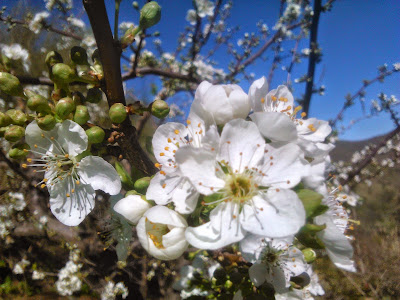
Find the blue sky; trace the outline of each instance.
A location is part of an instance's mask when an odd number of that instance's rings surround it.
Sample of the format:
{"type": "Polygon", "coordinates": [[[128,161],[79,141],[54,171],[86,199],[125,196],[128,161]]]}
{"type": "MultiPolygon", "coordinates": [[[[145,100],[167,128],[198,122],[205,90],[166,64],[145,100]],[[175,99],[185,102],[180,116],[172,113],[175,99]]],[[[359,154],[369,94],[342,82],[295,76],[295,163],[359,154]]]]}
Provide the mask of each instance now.
{"type": "MultiPolygon", "coordinates": [[[[352,0],[336,0],[331,12],[325,13],[321,16],[318,38],[319,43],[323,50],[322,62],[317,66],[316,80],[326,86],[325,96],[313,95],[310,116],[325,119],[331,118],[337,114],[344,102],[344,96],[348,93],[353,93],[361,87],[363,79],[373,79],[377,74],[377,66],[387,63],[390,67],[394,62],[400,62],[400,24],[399,20],[400,10],[400,1],[394,0],[379,1],[375,0],[356,1],[352,0]]],[[[256,32],[256,22],[261,19],[271,28],[274,26],[279,10],[279,0],[234,0],[232,13],[227,25],[240,25],[241,29],[238,37],[246,32],[256,32]]],[[[177,44],[177,37],[189,23],[185,20],[187,10],[191,8],[191,0],[159,0],[162,10],[162,20],[151,31],[159,30],[161,34],[162,46],[165,51],[173,52],[177,44]]],[[[339,137],[350,140],[358,140],[389,132],[394,126],[385,113],[380,116],[360,123],[339,137]]],[[[368,108],[372,99],[376,98],[378,93],[382,91],[389,95],[393,94],[400,99],[399,72],[386,80],[384,84],[377,83],[367,89],[366,102],[368,108]]],[[[123,0],[121,6],[120,21],[138,22],[138,13],[133,9],[131,0],[123,0]]],[[[269,74],[270,62],[259,60],[248,69],[258,77],[269,74]]],[[[350,120],[362,116],[361,107],[358,101],[355,106],[347,111],[345,115],[344,124],[348,124],[350,120]]],[[[229,60],[225,50],[217,53],[214,58],[225,70],[229,60]]],[[[279,69],[275,75],[272,88],[286,81],[286,73],[279,69]]],[[[306,72],[307,65],[305,61],[294,70],[293,78],[298,77],[306,72]]],[[[113,25],[114,0],[106,0],[110,21],[113,25]]],[[[144,83],[138,81],[127,86],[133,86],[136,90],[146,88],[151,78],[144,83]]],[[[300,96],[304,91],[304,84],[294,84],[294,94],[300,96]]],[[[249,82],[243,81],[240,84],[246,92],[249,86],[249,82]]],[[[308,47],[308,41],[304,41],[300,48],[308,47]]],[[[150,50],[154,47],[149,39],[147,43],[150,50]]],[[[76,7],[81,7],[81,1],[74,1],[76,7]]],[[[287,44],[285,48],[290,49],[294,44],[287,44]]],[[[138,1],[141,6],[144,0],[138,1]]]]}

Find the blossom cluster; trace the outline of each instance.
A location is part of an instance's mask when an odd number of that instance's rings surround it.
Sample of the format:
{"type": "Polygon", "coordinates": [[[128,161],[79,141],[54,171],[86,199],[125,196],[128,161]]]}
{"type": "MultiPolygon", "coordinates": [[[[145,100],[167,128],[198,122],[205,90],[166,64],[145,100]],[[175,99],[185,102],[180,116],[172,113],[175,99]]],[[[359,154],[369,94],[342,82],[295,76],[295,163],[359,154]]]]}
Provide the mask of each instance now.
{"type": "Polygon", "coordinates": [[[313,249],[324,249],[336,266],[348,271],[356,271],[352,259],[353,250],[346,234],[350,221],[346,209],[342,206],[340,188],[333,189],[326,179],[330,166],[329,152],[335,147],[325,141],[331,131],[328,122],[312,118],[307,119],[300,106],[295,106],[294,98],[288,88],[282,85],[270,91],[265,77],[255,80],[246,94],[239,85],[214,85],[206,81],[202,82],[197,89],[186,124],[172,122],[159,126],[153,137],[153,150],[159,171],[151,180],[145,195],[130,195],[117,202],[113,209],[136,227],[138,238],[144,248],[154,257],[163,260],[178,259],[191,245],[199,249],[214,250],[238,244],[244,260],[251,264],[248,275],[255,286],[259,287],[266,283],[272,284],[277,294],[300,293],[322,294],[320,288],[311,287],[314,276],[310,263],[315,259],[316,253],[313,249]],[[307,276],[309,285],[292,287],[292,279],[299,276],[307,276]]]}

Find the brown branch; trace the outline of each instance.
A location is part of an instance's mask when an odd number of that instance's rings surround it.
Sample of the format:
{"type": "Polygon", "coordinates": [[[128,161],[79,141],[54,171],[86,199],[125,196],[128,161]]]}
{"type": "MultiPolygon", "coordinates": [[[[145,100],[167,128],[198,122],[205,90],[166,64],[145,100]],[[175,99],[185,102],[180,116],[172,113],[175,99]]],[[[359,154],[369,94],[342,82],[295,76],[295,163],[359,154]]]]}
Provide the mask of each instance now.
{"type": "MultiPolygon", "coordinates": [[[[65,31],[55,28],[51,25],[48,25],[42,28],[43,29],[62,35],[68,37],[70,37],[77,40],[82,41],[83,39],[81,36],[77,35],[72,32],[69,32],[65,31]]],[[[20,25],[27,26],[29,25],[27,21],[14,19],[10,17],[3,17],[1,14],[0,16],[0,21],[7,22],[14,24],[20,25]]]]}
{"type": "MultiPolygon", "coordinates": [[[[98,47],[101,61],[103,66],[104,74],[104,80],[103,89],[107,97],[108,103],[110,106],[116,103],[126,104],[122,82],[120,63],[120,59],[122,51],[121,47],[118,41],[114,41],[109,23],[104,0],[83,0],[83,4],[88,16],[98,47]]],[[[128,117],[125,121],[116,128],[120,133],[120,137],[117,141],[127,159],[133,165],[147,175],[155,174],[157,170],[153,163],[141,147],[138,140],[135,127],[132,126],[128,117]]]]}
{"type": "Polygon", "coordinates": [[[314,11],[313,17],[310,29],[310,40],[309,47],[311,52],[310,53],[308,64],[307,79],[306,87],[303,102],[303,110],[308,116],[312,96],[313,92],[315,70],[318,58],[319,58],[319,54],[317,54],[318,46],[317,40],[318,30],[320,15],[322,8],[322,0],[314,0],[314,7],[313,11],[314,11]]]}
{"type": "Polygon", "coordinates": [[[185,81],[196,83],[200,83],[202,81],[188,75],[186,75],[163,69],[156,68],[150,67],[142,67],[144,68],[140,68],[136,69],[136,73],[135,73],[131,71],[124,74],[122,76],[123,81],[127,80],[132,79],[138,76],[153,75],[158,75],[169,78],[174,79],[179,79],[185,81]]]}

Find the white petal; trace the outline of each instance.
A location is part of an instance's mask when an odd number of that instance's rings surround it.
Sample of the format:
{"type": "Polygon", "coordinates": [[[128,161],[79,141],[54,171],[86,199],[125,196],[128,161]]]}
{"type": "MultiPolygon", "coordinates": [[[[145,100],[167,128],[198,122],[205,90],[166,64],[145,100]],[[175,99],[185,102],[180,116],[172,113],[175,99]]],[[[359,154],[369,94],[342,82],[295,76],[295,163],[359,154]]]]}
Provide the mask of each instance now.
{"type": "Polygon", "coordinates": [[[212,85],[210,82],[206,81],[202,81],[197,88],[195,94],[195,102],[197,98],[201,100],[204,96],[205,94],[212,85]]]}
{"type": "Polygon", "coordinates": [[[273,267],[271,271],[266,274],[266,281],[272,284],[274,288],[277,293],[282,293],[288,290],[288,287],[290,287],[290,283],[286,278],[284,270],[280,267],[279,266],[277,267],[273,267]]]}
{"type": "Polygon", "coordinates": [[[175,210],[180,213],[183,214],[187,214],[192,213],[195,209],[197,205],[199,194],[189,181],[186,178],[178,187],[173,194],[173,196],[172,200],[175,205],[175,210]]]}
{"type": "Polygon", "coordinates": [[[251,168],[258,165],[264,154],[264,150],[265,142],[256,125],[252,122],[240,119],[236,119],[226,124],[221,135],[220,152],[218,156],[218,161],[223,161],[227,162],[234,172],[238,171],[239,173],[243,172],[246,168],[251,168]]]}
{"type": "Polygon", "coordinates": [[[296,234],[305,223],[305,211],[301,201],[293,191],[284,189],[279,190],[279,192],[273,189],[269,189],[267,193],[263,195],[263,199],[261,196],[256,196],[252,199],[251,203],[245,204],[242,212],[240,215],[242,225],[244,229],[254,234],[261,235],[272,238],[277,238],[284,237],[296,234]]]}
{"type": "Polygon", "coordinates": [[[241,118],[245,119],[248,115],[251,109],[247,94],[240,88],[237,88],[232,91],[229,96],[228,100],[231,106],[232,106],[233,118],[241,118]]]}
{"type": "Polygon", "coordinates": [[[93,188],[89,185],[82,184],[73,186],[75,190],[72,194],[72,181],[65,179],[60,183],[54,185],[50,191],[50,208],[55,217],[62,223],[68,226],[75,226],[80,224],[93,209],[95,204],[94,200],[95,194],[93,188]],[[66,197],[68,193],[70,197],[66,197]]]}
{"type": "Polygon", "coordinates": [[[202,99],[202,104],[205,110],[211,113],[216,124],[221,125],[233,119],[234,115],[233,108],[229,102],[228,97],[225,90],[223,86],[219,85],[214,85],[209,88],[202,99]]]}
{"type": "Polygon", "coordinates": [[[331,132],[332,130],[330,126],[329,127],[329,122],[321,120],[317,120],[316,118],[309,118],[311,119],[303,120],[298,123],[296,127],[299,135],[300,135],[305,139],[314,142],[324,142],[326,138],[331,132]]]}
{"type": "Polygon", "coordinates": [[[186,231],[186,238],[188,242],[197,248],[202,249],[208,249],[215,250],[239,241],[244,238],[245,232],[239,222],[239,218],[232,216],[239,214],[239,208],[237,204],[230,202],[223,202],[216,207],[210,214],[210,222],[197,227],[188,227],[186,231]]]}
{"type": "Polygon", "coordinates": [[[254,264],[249,268],[249,276],[251,280],[254,284],[257,287],[261,285],[265,282],[267,273],[268,273],[268,270],[265,264],[261,263],[262,264],[256,264],[258,263],[254,264]]]}
{"type": "Polygon", "coordinates": [[[248,95],[253,111],[256,112],[262,111],[262,105],[268,92],[268,83],[265,77],[263,75],[263,77],[253,82],[249,89],[248,95]]]}
{"type": "Polygon", "coordinates": [[[73,157],[78,155],[87,149],[88,143],[88,138],[86,134],[84,129],[78,124],[74,122],[69,120],[65,120],[61,125],[57,127],[58,136],[56,139],[61,146],[69,155],[73,157]]]}
{"type": "Polygon", "coordinates": [[[240,250],[241,252],[243,257],[249,262],[253,263],[260,258],[260,254],[261,254],[263,249],[264,249],[265,242],[263,241],[269,241],[269,238],[267,238],[263,236],[252,234],[247,234],[245,238],[240,242],[240,250]]]}
{"type": "MultiPolygon", "coordinates": [[[[25,140],[28,144],[32,150],[45,154],[47,151],[51,151],[53,148],[53,143],[51,138],[53,137],[54,139],[58,137],[57,131],[58,131],[59,124],[56,124],[55,128],[49,131],[44,131],[39,128],[36,121],[32,121],[26,128],[25,133],[25,140]],[[36,149],[35,145],[38,146],[36,149]]],[[[56,154],[61,154],[61,151],[57,151],[56,154]]]]}
{"type": "Polygon", "coordinates": [[[215,175],[216,162],[214,153],[201,148],[183,147],[178,150],[176,154],[176,160],[183,175],[189,179],[197,191],[205,195],[210,195],[222,188],[226,183],[215,175]]]}
{"type": "Polygon", "coordinates": [[[295,186],[300,182],[302,178],[309,175],[309,163],[304,158],[304,154],[298,146],[294,144],[287,144],[282,146],[271,144],[266,144],[265,148],[267,152],[264,160],[264,164],[262,171],[265,175],[262,179],[262,185],[283,188],[290,188],[295,186]]]}
{"type": "Polygon", "coordinates": [[[250,117],[257,126],[263,136],[275,142],[284,142],[295,141],[297,138],[297,132],[295,123],[290,119],[290,117],[282,113],[276,112],[257,112],[250,115],[250,117]]]}
{"type": "Polygon", "coordinates": [[[272,90],[267,94],[267,98],[264,104],[264,111],[289,112],[290,114],[293,112],[294,100],[292,93],[289,90],[285,85],[281,85],[276,89],[272,90]]]}
{"type": "Polygon", "coordinates": [[[79,164],[78,174],[81,178],[81,181],[86,184],[90,184],[95,190],[99,189],[111,195],[115,195],[119,193],[121,189],[121,183],[120,178],[113,166],[100,157],[94,156],[88,156],[83,158],[79,164]]]}
{"type": "Polygon", "coordinates": [[[175,152],[181,147],[187,144],[186,136],[188,135],[188,130],[184,125],[180,123],[170,122],[171,123],[164,124],[158,127],[153,137],[152,141],[154,154],[157,160],[162,166],[163,170],[167,172],[171,172],[175,171],[175,152]]]}
{"type": "Polygon", "coordinates": [[[318,237],[322,240],[326,248],[328,254],[333,263],[338,267],[347,271],[356,272],[353,259],[352,261],[353,252],[353,248],[347,238],[334,223],[331,217],[325,214],[315,218],[315,223],[319,225],[326,224],[326,228],[322,232],[318,233],[318,237]]]}
{"type": "Polygon", "coordinates": [[[163,175],[159,171],[151,180],[148,188],[146,194],[146,198],[154,201],[159,205],[166,205],[172,201],[172,197],[179,184],[184,180],[184,177],[178,172],[163,175]]]}
{"type": "Polygon", "coordinates": [[[141,196],[137,195],[130,195],[120,200],[114,205],[113,209],[115,211],[123,216],[131,222],[136,225],[140,219],[147,210],[151,208],[151,205],[147,201],[143,200],[141,196]]]}
{"type": "Polygon", "coordinates": [[[188,226],[186,220],[180,215],[176,212],[164,206],[157,205],[157,206],[152,207],[151,209],[146,212],[144,216],[149,220],[154,223],[159,223],[169,225],[174,227],[178,227],[185,228],[188,226]]]}

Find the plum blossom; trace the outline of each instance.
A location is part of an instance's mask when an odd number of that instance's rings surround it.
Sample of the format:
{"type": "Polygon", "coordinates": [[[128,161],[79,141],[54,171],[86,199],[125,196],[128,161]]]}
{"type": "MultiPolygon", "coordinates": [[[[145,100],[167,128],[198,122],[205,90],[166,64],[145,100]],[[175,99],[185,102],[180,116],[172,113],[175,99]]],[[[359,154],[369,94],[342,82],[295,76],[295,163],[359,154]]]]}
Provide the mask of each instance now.
{"type": "Polygon", "coordinates": [[[185,238],[185,231],[188,225],[185,219],[176,212],[164,206],[154,206],[148,210],[140,220],[136,228],[139,241],[145,250],[154,257],[161,260],[172,260],[176,259],[182,255],[189,245],[185,238]]]}
{"type": "Polygon", "coordinates": [[[297,119],[297,113],[302,109],[301,106],[294,107],[294,97],[286,86],[282,85],[266,94],[268,88],[268,84],[264,76],[254,82],[249,89],[249,97],[254,113],[250,115],[251,119],[257,124],[261,133],[273,142],[294,142],[299,145],[307,156],[312,157],[326,156],[334,147],[333,145],[324,143],[325,139],[331,132],[331,128],[327,121],[318,120],[314,118],[306,119],[302,119],[306,116],[305,112],[301,113],[301,118],[297,119]]]}
{"type": "Polygon", "coordinates": [[[233,119],[240,118],[245,119],[250,111],[250,103],[247,94],[242,90],[240,86],[234,84],[222,85],[212,85],[210,82],[204,81],[197,87],[195,102],[200,102],[204,109],[211,114],[214,120],[217,125],[222,125],[233,119]]]}
{"type": "Polygon", "coordinates": [[[29,29],[35,33],[36,34],[38,34],[42,28],[45,20],[46,19],[50,16],[49,12],[45,11],[42,12],[38,13],[34,16],[34,18],[30,21],[29,25],[29,29]]]}
{"type": "Polygon", "coordinates": [[[210,222],[204,224],[197,227],[189,227],[186,232],[186,239],[194,246],[201,249],[216,249],[242,240],[247,232],[270,237],[282,237],[295,234],[305,222],[305,210],[296,193],[288,189],[299,183],[302,177],[308,173],[307,161],[303,158],[300,148],[294,144],[290,144],[277,148],[270,144],[266,144],[254,123],[237,119],[226,124],[221,135],[219,147],[209,150],[204,148],[182,147],[176,152],[176,161],[183,175],[187,177],[199,193],[206,196],[213,195],[217,197],[216,201],[204,202],[204,205],[218,204],[210,213],[210,222]]]}
{"type": "Polygon", "coordinates": [[[113,207],[114,211],[115,211],[123,216],[132,223],[136,225],[145,212],[152,206],[139,195],[130,195],[118,201],[113,207]]]}
{"type": "Polygon", "coordinates": [[[259,286],[266,282],[272,284],[276,292],[281,293],[287,291],[290,286],[290,278],[300,275],[307,270],[307,264],[305,261],[302,251],[292,245],[293,237],[282,239],[270,239],[254,235],[248,235],[245,239],[240,242],[240,248],[244,258],[254,264],[250,267],[249,272],[250,278],[255,285],[259,286]]]}
{"type": "Polygon", "coordinates": [[[21,62],[23,66],[25,71],[28,72],[30,68],[29,54],[27,50],[23,48],[20,44],[15,44],[7,45],[1,44],[1,53],[6,57],[11,60],[15,61],[19,61],[21,62]]]}
{"type": "Polygon", "coordinates": [[[50,196],[50,209],[58,220],[64,224],[70,226],[75,226],[81,223],[94,207],[95,190],[99,189],[112,195],[119,193],[121,186],[120,179],[113,166],[100,157],[89,155],[85,156],[88,145],[88,138],[83,128],[73,121],[67,120],[62,123],[56,124],[55,128],[49,131],[44,131],[40,129],[35,121],[31,122],[26,129],[26,141],[29,145],[32,152],[41,158],[28,158],[29,164],[23,164],[23,167],[31,166],[42,168],[36,172],[45,172],[43,181],[37,184],[43,188],[47,186],[50,196]]]}

